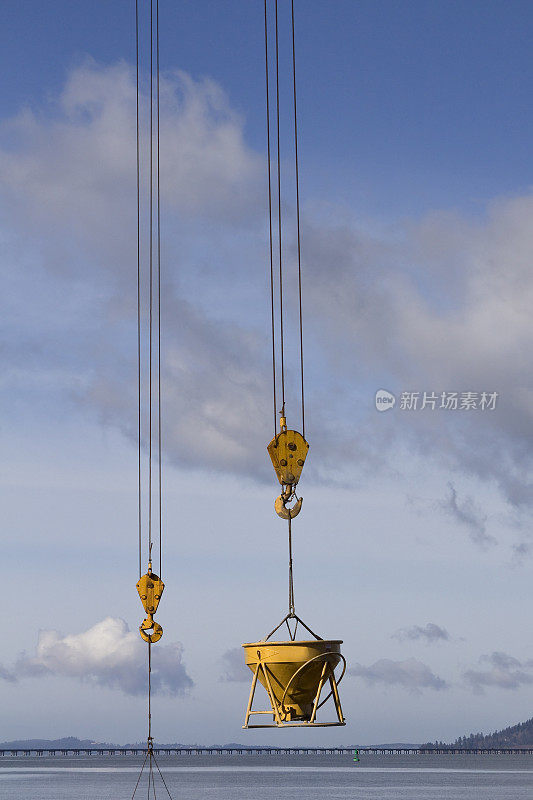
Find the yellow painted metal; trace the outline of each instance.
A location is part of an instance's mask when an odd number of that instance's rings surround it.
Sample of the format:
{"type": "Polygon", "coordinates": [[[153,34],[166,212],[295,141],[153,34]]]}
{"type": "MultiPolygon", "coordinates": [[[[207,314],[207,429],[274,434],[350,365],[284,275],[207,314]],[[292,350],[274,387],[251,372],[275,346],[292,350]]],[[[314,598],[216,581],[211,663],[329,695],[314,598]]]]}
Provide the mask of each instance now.
{"type": "Polygon", "coordinates": [[[308,451],[309,445],[302,435],[294,430],[283,429],[272,440],[267,447],[276,474],[281,485],[294,487],[299,481],[308,451]]]}
{"type": "Polygon", "coordinates": [[[275,499],[275,511],[281,518],[286,520],[295,518],[299,513],[301,509],[303,501],[302,497],[298,498],[293,508],[285,506],[287,501],[282,494],[275,499]]]}
{"type": "Polygon", "coordinates": [[[345,725],[337,687],[345,669],[337,681],[334,669],[342,662],[345,668],[345,660],[340,651],[341,640],[318,640],[304,641],[264,641],[244,644],[245,660],[253,675],[252,684],[244,727],[271,727],[271,725],[249,725],[250,716],[254,714],[268,714],[273,716],[273,722],[276,727],[313,725],[320,726],[345,725]],[[334,722],[316,722],[317,709],[332,695],[338,720],[334,722]],[[257,711],[252,708],[258,680],[266,690],[271,706],[270,711],[257,711]],[[320,695],[327,680],[330,685],[330,694],[320,703],[320,695]]]}
{"type": "Polygon", "coordinates": [[[136,585],[141,601],[148,616],[143,621],[139,629],[141,637],[146,641],[153,643],[158,641],[163,636],[163,630],[160,624],[153,619],[153,615],[156,611],[160,601],[164,588],[164,583],[152,570],[151,560],[148,565],[148,572],[140,578],[136,585]],[[146,632],[152,630],[152,635],[146,632]]]}
{"type": "Polygon", "coordinates": [[[147,618],[144,619],[139,628],[140,636],[147,642],[154,643],[160,640],[163,634],[163,629],[161,625],[153,619],[153,617],[150,613],[147,618]],[[154,631],[151,634],[146,631],[154,631]]]}

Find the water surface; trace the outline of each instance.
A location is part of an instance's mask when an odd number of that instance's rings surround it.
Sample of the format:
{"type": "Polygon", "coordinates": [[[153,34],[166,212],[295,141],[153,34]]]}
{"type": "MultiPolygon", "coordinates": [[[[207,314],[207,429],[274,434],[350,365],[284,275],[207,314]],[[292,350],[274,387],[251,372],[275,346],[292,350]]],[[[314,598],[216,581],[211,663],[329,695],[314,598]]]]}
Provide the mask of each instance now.
{"type": "MultiPolygon", "coordinates": [[[[348,754],[255,755],[244,753],[232,755],[159,755],[158,763],[174,800],[256,800],[264,796],[272,800],[441,800],[531,800],[533,796],[533,755],[361,755],[358,764],[348,754]]],[[[94,756],[1,757],[0,762],[0,800],[119,800],[131,798],[142,762],[141,756],[94,756]]],[[[147,797],[147,783],[143,780],[135,797],[147,797]]],[[[158,798],[168,797],[162,784],[158,781],[156,788],[158,798]]]]}

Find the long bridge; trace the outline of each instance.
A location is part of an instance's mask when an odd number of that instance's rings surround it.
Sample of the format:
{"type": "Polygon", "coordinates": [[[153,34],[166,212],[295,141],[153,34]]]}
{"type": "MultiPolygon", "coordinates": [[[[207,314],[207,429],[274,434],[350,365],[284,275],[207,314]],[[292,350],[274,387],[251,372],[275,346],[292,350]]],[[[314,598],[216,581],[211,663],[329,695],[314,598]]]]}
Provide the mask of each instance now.
{"type": "MultiPolygon", "coordinates": [[[[153,750],[156,755],[247,755],[323,755],[353,755],[356,748],[359,755],[432,755],[436,754],[455,755],[469,754],[488,755],[496,754],[519,755],[533,755],[533,747],[507,748],[462,748],[441,746],[437,747],[357,747],[286,747],[282,748],[265,746],[249,747],[229,746],[219,747],[215,746],[209,747],[192,746],[160,747],[154,746],[153,750]]],[[[116,756],[139,755],[147,751],[141,746],[126,747],[60,748],[56,747],[44,748],[16,748],[0,749],[0,756],[80,756],[116,756]]]]}

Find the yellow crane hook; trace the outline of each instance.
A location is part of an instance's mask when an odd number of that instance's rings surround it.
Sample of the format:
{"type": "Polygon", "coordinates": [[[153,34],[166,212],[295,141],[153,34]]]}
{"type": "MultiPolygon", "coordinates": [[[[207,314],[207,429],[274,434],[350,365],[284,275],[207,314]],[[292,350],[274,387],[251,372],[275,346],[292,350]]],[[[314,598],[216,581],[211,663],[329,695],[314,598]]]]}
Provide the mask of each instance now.
{"type": "Polygon", "coordinates": [[[159,641],[163,634],[163,629],[161,625],[153,619],[153,615],[156,611],[164,589],[164,583],[152,570],[152,562],[149,560],[147,573],[140,578],[136,585],[141,601],[146,612],[147,616],[140,625],[139,630],[141,636],[146,642],[153,643],[159,641]],[[148,633],[151,629],[152,633],[148,633]]]}
{"type": "Polygon", "coordinates": [[[280,418],[281,431],[272,440],[267,447],[276,474],[283,490],[281,494],[275,501],[275,512],[283,519],[294,518],[301,510],[303,498],[297,498],[295,505],[291,508],[286,505],[295,495],[295,488],[301,475],[309,447],[308,443],[298,431],[287,429],[286,419],[283,414],[280,418]]]}
{"type": "Polygon", "coordinates": [[[283,519],[292,519],[298,515],[302,507],[303,497],[297,498],[294,506],[290,507],[286,505],[292,498],[294,495],[294,488],[290,484],[281,495],[276,498],[274,505],[276,513],[283,519]]]}

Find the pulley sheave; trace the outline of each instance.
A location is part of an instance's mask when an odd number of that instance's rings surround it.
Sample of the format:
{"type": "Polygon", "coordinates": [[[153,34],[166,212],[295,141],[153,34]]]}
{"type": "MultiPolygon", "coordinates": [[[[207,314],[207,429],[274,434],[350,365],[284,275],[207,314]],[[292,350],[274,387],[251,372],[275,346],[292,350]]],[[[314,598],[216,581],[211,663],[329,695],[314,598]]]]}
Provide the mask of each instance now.
{"type": "Polygon", "coordinates": [[[272,440],[267,447],[272,463],[280,484],[284,486],[296,486],[300,478],[310,445],[299,432],[284,428],[272,440]]]}

